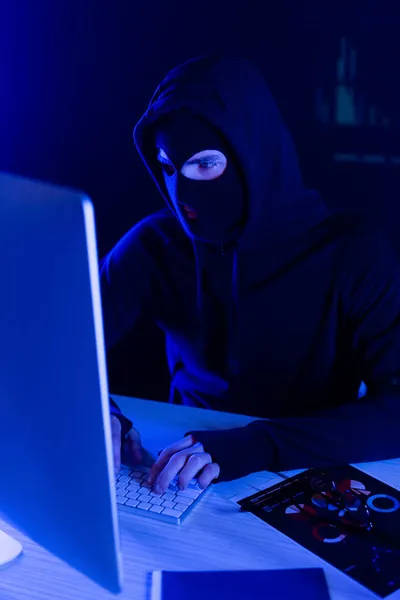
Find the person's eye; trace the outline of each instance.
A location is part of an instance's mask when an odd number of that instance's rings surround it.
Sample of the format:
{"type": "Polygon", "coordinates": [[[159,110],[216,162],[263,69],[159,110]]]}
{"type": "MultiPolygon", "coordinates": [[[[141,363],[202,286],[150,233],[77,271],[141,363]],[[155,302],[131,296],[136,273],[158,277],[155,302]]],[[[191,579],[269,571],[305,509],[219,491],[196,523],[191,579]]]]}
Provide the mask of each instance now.
{"type": "Polygon", "coordinates": [[[221,165],[219,162],[215,161],[202,161],[198,163],[199,168],[207,170],[209,169],[216,168],[220,167],[221,165]]]}
{"type": "Polygon", "coordinates": [[[227,164],[226,157],[217,155],[208,155],[194,157],[185,163],[181,170],[182,175],[190,179],[197,180],[211,180],[220,177],[225,171],[227,164]]]}

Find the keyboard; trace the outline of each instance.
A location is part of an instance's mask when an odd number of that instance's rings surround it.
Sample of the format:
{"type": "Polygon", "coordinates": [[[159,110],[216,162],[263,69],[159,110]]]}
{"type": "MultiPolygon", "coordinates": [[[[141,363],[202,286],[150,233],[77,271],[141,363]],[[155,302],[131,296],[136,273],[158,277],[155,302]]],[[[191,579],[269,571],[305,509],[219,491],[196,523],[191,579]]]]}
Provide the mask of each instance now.
{"type": "Polygon", "coordinates": [[[177,486],[177,478],[172,482],[166,492],[161,495],[156,494],[146,481],[150,469],[145,467],[132,467],[122,466],[116,478],[116,500],[119,509],[143,516],[179,525],[197,503],[204,493],[195,480],[191,480],[186,490],[180,490],[177,486]]]}

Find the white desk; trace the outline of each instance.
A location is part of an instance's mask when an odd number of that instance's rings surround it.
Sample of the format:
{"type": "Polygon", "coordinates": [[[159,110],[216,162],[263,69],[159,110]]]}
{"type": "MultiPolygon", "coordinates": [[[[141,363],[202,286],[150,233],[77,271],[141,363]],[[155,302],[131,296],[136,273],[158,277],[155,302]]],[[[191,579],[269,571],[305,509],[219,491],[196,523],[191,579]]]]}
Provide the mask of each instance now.
{"type": "MultiPolygon", "coordinates": [[[[148,600],[148,572],[159,569],[192,570],[266,569],[323,566],[333,600],[349,600],[375,598],[373,594],[323,561],[250,514],[239,514],[237,506],[229,500],[233,495],[254,491],[267,480],[276,478],[275,474],[264,472],[229,483],[214,485],[181,526],[160,523],[126,513],[120,512],[121,540],[124,558],[125,586],[120,600],[148,600]]],[[[0,572],[0,600],[110,600],[114,597],[57,559],[4,522],[0,520],[0,528],[9,533],[23,544],[24,554],[0,572]]],[[[130,416],[141,433],[144,445],[154,453],[166,445],[177,440],[190,428],[228,428],[247,424],[252,418],[127,398],[115,398],[123,411],[130,416]]],[[[400,489],[400,459],[361,466],[363,470],[400,489]]],[[[400,599],[400,590],[390,598],[400,599]]]]}

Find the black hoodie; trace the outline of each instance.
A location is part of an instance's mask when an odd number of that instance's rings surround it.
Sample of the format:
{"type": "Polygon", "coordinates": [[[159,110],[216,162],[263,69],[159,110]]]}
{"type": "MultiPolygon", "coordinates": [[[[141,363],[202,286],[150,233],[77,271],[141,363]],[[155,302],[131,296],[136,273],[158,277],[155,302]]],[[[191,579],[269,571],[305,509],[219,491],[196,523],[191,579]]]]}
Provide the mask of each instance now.
{"type": "Polygon", "coordinates": [[[398,426],[400,415],[400,282],[398,264],[385,241],[358,218],[347,214],[329,214],[319,196],[303,186],[293,143],[262,76],[246,60],[208,56],[192,60],[172,70],[157,89],[146,112],[135,129],[134,138],[141,156],[169,207],[134,226],[104,260],[100,269],[106,342],[108,349],[126,333],[141,313],[146,313],[165,331],[171,378],[170,402],[258,416],[249,426],[232,430],[192,432],[221,467],[221,480],[235,478],[256,470],[280,470],[400,457],[398,426]],[[206,119],[226,137],[242,170],[246,187],[247,219],[241,234],[229,249],[195,241],[181,224],[167,194],[155,153],[154,128],[161,116],[182,109],[206,119]],[[358,393],[362,380],[367,384],[368,394],[361,399],[358,393]]]}

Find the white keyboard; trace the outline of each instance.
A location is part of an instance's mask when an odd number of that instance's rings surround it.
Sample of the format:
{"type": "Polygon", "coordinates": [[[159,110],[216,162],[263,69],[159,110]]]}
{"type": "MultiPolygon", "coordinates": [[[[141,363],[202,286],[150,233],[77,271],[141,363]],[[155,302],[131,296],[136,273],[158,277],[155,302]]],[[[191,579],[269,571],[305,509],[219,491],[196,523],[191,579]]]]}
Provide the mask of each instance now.
{"type": "Polygon", "coordinates": [[[177,486],[177,477],[171,484],[165,493],[161,495],[156,494],[146,482],[147,475],[150,469],[143,467],[132,468],[123,465],[116,479],[116,498],[119,509],[143,516],[176,524],[180,524],[204,493],[195,480],[190,483],[187,489],[181,491],[177,486]]]}

